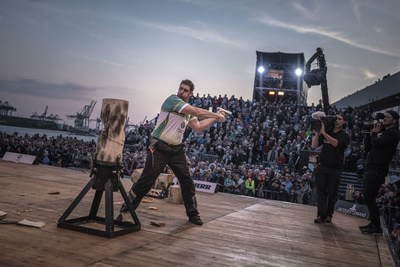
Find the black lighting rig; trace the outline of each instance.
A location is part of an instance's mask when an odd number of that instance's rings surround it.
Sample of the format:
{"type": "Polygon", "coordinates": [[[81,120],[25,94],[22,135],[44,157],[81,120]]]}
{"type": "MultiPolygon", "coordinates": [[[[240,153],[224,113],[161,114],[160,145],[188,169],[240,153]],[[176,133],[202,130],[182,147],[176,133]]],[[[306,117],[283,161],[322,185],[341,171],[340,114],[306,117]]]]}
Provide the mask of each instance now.
{"type": "Polygon", "coordinates": [[[316,51],[312,57],[308,60],[305,67],[305,71],[304,80],[309,88],[316,85],[321,85],[323,108],[326,115],[330,114],[329,113],[329,101],[327,81],[327,76],[326,78],[327,71],[327,67],[324,54],[323,53],[323,49],[318,47],[316,51]],[[311,65],[314,60],[317,60],[317,68],[312,70],[311,69],[311,65]]]}

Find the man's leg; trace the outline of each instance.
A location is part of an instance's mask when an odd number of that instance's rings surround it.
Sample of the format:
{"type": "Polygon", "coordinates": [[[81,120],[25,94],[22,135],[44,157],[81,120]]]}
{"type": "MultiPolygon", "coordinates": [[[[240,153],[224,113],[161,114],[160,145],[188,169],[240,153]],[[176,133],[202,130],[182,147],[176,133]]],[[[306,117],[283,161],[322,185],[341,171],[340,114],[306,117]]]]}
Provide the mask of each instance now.
{"type": "Polygon", "coordinates": [[[315,175],[317,194],[317,202],[318,200],[317,207],[318,209],[317,214],[317,218],[313,221],[316,223],[322,223],[325,221],[327,214],[327,198],[328,194],[327,190],[328,182],[328,175],[325,168],[324,167],[320,165],[315,170],[315,175]]]}
{"type": "MultiPolygon", "coordinates": [[[[138,207],[142,199],[150,190],[155,181],[159,176],[162,171],[165,167],[168,161],[168,156],[165,155],[156,150],[152,152],[148,149],[145,165],[143,172],[138,180],[131,188],[128,195],[132,206],[135,210],[138,207]]],[[[120,211],[123,212],[128,211],[126,205],[123,205],[120,211]]]]}
{"type": "Polygon", "coordinates": [[[331,222],[332,216],[334,212],[335,205],[337,201],[338,197],[338,193],[341,177],[341,170],[333,169],[331,169],[328,174],[328,195],[327,216],[327,222],[331,222]]]}
{"type": "Polygon", "coordinates": [[[188,216],[190,221],[201,226],[202,222],[199,216],[199,213],[197,209],[197,203],[195,195],[195,188],[194,183],[190,175],[186,158],[184,151],[182,150],[181,152],[171,158],[168,164],[174,173],[178,180],[180,184],[182,195],[183,202],[185,207],[187,216],[188,216]]]}
{"type": "Polygon", "coordinates": [[[384,181],[385,174],[376,170],[370,169],[368,169],[366,174],[365,181],[364,198],[365,202],[368,207],[369,214],[369,218],[372,224],[377,227],[380,227],[379,209],[376,203],[376,198],[380,187],[384,181]]]}

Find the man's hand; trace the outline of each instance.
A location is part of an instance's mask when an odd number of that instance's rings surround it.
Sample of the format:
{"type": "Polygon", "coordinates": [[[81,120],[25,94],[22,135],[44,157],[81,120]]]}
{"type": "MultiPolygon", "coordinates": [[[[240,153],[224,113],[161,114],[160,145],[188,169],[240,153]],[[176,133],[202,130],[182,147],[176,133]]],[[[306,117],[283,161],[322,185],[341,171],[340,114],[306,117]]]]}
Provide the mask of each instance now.
{"type": "Polygon", "coordinates": [[[225,112],[222,110],[218,110],[217,113],[219,116],[220,117],[216,119],[220,122],[224,122],[225,120],[225,112]]]}
{"type": "Polygon", "coordinates": [[[320,134],[325,134],[326,133],[325,130],[325,126],[323,122],[321,122],[321,125],[320,134]]]}
{"type": "Polygon", "coordinates": [[[216,113],[219,115],[217,119],[219,122],[224,122],[225,121],[225,117],[223,113],[216,113]]]}
{"type": "Polygon", "coordinates": [[[381,132],[381,131],[383,127],[381,123],[376,123],[374,126],[374,128],[372,130],[373,133],[377,133],[381,132]]]}

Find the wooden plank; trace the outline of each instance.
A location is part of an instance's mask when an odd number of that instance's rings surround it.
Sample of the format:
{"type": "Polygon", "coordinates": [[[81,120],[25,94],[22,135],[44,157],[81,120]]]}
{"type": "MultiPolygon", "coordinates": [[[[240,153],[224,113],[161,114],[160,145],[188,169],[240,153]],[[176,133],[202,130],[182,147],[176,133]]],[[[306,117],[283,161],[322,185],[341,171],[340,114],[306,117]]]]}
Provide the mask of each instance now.
{"type": "MultiPolygon", "coordinates": [[[[316,207],[228,194],[197,194],[200,213],[205,224],[199,227],[188,222],[183,205],[168,202],[163,199],[155,199],[150,203],[142,203],[137,210],[137,214],[142,224],[142,229],[138,232],[110,239],[58,228],[56,224],[61,215],[89,181],[88,172],[72,170],[49,166],[21,165],[0,160],[0,210],[6,212],[8,220],[22,220],[41,221],[47,224],[41,229],[8,224],[0,225],[0,266],[94,266],[98,267],[119,266],[286,266],[364,266],[368,267],[383,266],[395,266],[384,238],[359,234],[358,226],[366,223],[364,219],[340,213],[334,213],[333,224],[317,225],[313,223],[316,213],[316,207]],[[166,226],[158,227],[150,224],[151,221],[164,221],[166,226]],[[148,207],[158,207],[153,211],[148,207]],[[50,194],[56,190],[59,194],[50,194]]],[[[88,215],[95,191],[91,189],[71,215],[72,217],[88,215]]],[[[116,217],[123,199],[117,191],[114,195],[114,212],[116,217]]],[[[130,179],[122,179],[126,191],[132,186],[130,179]]],[[[104,216],[104,203],[101,203],[98,216],[104,216]]]]}

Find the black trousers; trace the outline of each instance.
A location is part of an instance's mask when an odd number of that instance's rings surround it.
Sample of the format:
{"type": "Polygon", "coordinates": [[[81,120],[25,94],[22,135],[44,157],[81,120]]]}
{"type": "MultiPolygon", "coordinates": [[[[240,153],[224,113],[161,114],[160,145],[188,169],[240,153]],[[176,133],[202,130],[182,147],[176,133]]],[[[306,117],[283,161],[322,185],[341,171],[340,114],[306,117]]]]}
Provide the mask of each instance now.
{"type": "Polygon", "coordinates": [[[317,209],[318,207],[317,215],[325,218],[328,216],[332,217],[334,210],[335,205],[338,197],[338,191],[340,183],[341,177],[341,169],[332,168],[322,165],[318,165],[315,170],[315,174],[317,194],[317,209]]]}
{"type": "Polygon", "coordinates": [[[376,226],[380,227],[380,223],[379,210],[376,201],[376,199],[379,189],[384,182],[386,176],[388,172],[387,170],[381,170],[369,167],[367,167],[365,179],[364,192],[364,201],[368,208],[369,216],[369,220],[376,226]]]}
{"type": "Polygon", "coordinates": [[[194,216],[199,214],[195,195],[195,188],[194,183],[190,175],[188,166],[183,145],[171,146],[160,140],[149,147],[143,172],[137,182],[132,187],[129,193],[129,197],[131,201],[138,204],[142,199],[150,190],[155,181],[167,164],[169,166],[177,178],[181,188],[183,201],[186,211],[187,216],[194,216]]]}

